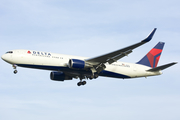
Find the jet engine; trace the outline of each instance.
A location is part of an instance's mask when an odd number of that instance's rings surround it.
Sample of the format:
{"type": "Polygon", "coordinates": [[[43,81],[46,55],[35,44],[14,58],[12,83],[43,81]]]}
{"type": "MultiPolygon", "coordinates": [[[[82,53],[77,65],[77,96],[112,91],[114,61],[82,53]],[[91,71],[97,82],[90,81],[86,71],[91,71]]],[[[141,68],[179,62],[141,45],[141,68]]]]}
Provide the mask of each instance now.
{"type": "Polygon", "coordinates": [[[70,68],[77,69],[83,69],[91,67],[90,66],[90,65],[85,63],[85,61],[77,59],[70,59],[68,63],[68,67],[70,68]]]}
{"type": "Polygon", "coordinates": [[[50,75],[50,79],[56,81],[61,81],[68,80],[72,80],[72,77],[66,75],[62,72],[51,72],[50,75]]]}

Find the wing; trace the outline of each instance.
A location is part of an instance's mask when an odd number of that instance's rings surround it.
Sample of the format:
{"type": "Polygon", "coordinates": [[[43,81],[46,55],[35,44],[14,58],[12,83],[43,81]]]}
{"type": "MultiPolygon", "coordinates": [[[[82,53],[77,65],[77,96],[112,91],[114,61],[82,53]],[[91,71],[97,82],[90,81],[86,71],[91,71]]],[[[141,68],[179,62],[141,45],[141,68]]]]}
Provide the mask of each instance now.
{"type": "Polygon", "coordinates": [[[154,28],[154,30],[149,34],[147,38],[146,38],[140,42],[124,48],[117,50],[113,52],[108,53],[100,56],[88,59],[85,61],[91,64],[96,65],[103,64],[107,62],[110,64],[124,57],[125,56],[126,56],[132,52],[132,50],[150,41],[152,38],[156,30],[156,28],[154,28]]]}

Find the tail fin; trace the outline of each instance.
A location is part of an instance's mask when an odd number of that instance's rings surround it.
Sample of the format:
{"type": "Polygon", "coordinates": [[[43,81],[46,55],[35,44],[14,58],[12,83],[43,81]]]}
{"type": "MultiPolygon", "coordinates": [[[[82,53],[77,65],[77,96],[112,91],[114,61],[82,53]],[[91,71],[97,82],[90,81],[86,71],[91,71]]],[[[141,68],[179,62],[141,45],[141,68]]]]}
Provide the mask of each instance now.
{"type": "Polygon", "coordinates": [[[145,56],[138,62],[136,63],[139,64],[140,64],[151,67],[152,68],[158,67],[157,66],[158,62],[160,58],[163,48],[165,43],[163,42],[159,42],[153,49],[152,48],[150,52],[149,50],[149,53],[145,56]]]}

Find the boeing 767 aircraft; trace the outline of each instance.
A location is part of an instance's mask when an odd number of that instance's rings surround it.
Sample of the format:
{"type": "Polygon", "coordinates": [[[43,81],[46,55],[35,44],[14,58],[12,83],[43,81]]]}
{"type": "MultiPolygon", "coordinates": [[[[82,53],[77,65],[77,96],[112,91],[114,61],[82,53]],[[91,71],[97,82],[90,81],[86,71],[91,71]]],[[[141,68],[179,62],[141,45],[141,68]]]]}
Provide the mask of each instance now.
{"type": "Polygon", "coordinates": [[[118,50],[102,55],[92,58],[81,57],[68,55],[58,54],[47,52],[43,52],[32,50],[12,50],[5,53],[1,58],[5,61],[11,64],[15,70],[14,71],[15,75],[17,73],[17,69],[16,71],[17,66],[29,68],[41,69],[46,70],[51,70],[50,76],[51,80],[60,81],[68,80],[72,80],[74,78],[79,78],[80,80],[81,81],[77,83],[78,86],[85,85],[86,81],[82,79],[95,79],[101,76],[126,79],[129,78],[145,77],[159,75],[163,73],[161,71],[177,63],[173,62],[165,65],[159,66],[157,68],[157,65],[165,43],[164,42],[160,42],[143,57],[139,62],[135,63],[129,63],[117,61],[120,59],[126,56],[131,53],[132,53],[133,49],[134,49],[150,41],[152,38],[156,30],[156,27],[150,34],[149,36],[140,42],[118,50]]]}

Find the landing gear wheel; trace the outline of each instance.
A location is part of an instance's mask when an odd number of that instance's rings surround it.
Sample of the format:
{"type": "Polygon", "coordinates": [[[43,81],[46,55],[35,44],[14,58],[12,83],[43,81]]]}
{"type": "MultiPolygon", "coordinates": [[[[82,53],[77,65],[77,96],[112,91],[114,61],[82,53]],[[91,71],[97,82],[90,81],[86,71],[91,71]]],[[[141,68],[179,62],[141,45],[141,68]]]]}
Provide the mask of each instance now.
{"type": "Polygon", "coordinates": [[[77,85],[80,86],[83,84],[80,82],[78,82],[77,85]]]}
{"type": "Polygon", "coordinates": [[[79,82],[78,81],[77,86],[85,85],[86,83],[86,81],[82,81],[84,82],[79,82]]]}
{"type": "Polygon", "coordinates": [[[86,81],[84,81],[83,80],[82,85],[85,85],[86,83],[86,81]]]}
{"type": "Polygon", "coordinates": [[[93,74],[92,77],[91,75],[89,79],[92,80],[94,78],[93,74]]]}
{"type": "Polygon", "coordinates": [[[15,74],[19,71],[16,70],[17,67],[14,63],[12,66],[14,70],[14,74],[15,74]]]}
{"type": "Polygon", "coordinates": [[[16,70],[14,70],[14,74],[15,74],[19,71],[16,70]]]}

